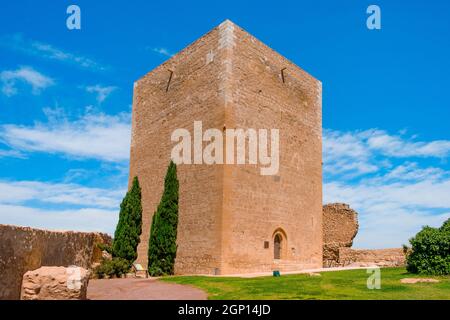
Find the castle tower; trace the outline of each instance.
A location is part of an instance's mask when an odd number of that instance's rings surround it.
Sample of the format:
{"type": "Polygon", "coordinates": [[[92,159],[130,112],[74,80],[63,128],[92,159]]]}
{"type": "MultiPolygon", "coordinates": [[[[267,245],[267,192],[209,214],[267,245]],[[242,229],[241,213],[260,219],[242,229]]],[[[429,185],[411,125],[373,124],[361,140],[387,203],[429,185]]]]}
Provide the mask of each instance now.
{"type": "Polygon", "coordinates": [[[146,267],[151,220],[162,195],[165,175],[175,143],[171,141],[172,132],[179,128],[188,129],[193,137],[194,121],[201,121],[203,129],[216,128],[222,130],[230,128],[279,129],[279,171],[274,175],[261,175],[259,164],[178,164],[179,194],[179,219],[177,239],[178,247],[175,268],[176,274],[220,274],[297,270],[322,266],[322,174],[321,83],[239,27],[227,20],[136,82],[134,88],[130,169],[130,180],[138,175],[142,189],[143,230],[138,251],[138,262],[146,267]]]}

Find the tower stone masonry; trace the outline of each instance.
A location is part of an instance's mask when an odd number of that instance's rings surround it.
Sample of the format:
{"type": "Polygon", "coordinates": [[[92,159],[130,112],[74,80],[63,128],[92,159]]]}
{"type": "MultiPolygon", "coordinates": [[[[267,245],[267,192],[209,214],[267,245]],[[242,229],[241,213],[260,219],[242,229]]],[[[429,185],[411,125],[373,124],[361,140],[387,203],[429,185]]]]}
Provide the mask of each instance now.
{"type": "Polygon", "coordinates": [[[279,129],[279,170],[277,175],[260,175],[260,165],[248,164],[182,164],[177,166],[179,183],[179,217],[175,274],[224,274],[262,272],[274,270],[291,271],[322,266],[322,143],[321,82],[316,79],[236,25],[227,20],[153,70],[135,83],[133,101],[131,153],[129,182],[138,175],[142,190],[143,222],[141,240],[138,249],[138,261],[146,268],[151,221],[162,195],[165,175],[175,143],[170,140],[174,129],[187,128],[192,134],[194,121],[202,121],[203,128],[279,129]]]}

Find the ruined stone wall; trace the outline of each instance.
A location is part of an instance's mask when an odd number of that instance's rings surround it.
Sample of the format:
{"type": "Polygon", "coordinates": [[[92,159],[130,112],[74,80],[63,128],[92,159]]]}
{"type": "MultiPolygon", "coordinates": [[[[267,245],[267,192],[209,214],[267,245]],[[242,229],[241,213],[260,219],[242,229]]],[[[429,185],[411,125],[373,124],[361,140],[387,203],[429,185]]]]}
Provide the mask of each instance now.
{"type": "Polygon", "coordinates": [[[341,203],[323,205],[323,267],[346,266],[369,266],[373,265],[382,266],[403,266],[405,263],[405,256],[402,248],[384,249],[352,249],[353,240],[358,231],[358,216],[357,212],[351,209],[349,205],[341,203]]]}
{"type": "Polygon", "coordinates": [[[367,250],[361,249],[343,248],[339,248],[339,256],[340,264],[345,266],[349,265],[354,266],[359,266],[363,267],[375,265],[383,267],[405,266],[405,256],[403,248],[379,249],[367,250]]]}
{"type": "Polygon", "coordinates": [[[358,217],[357,212],[351,209],[348,204],[338,203],[328,204],[323,206],[323,265],[326,267],[337,265],[339,262],[339,249],[345,247],[351,247],[353,243],[353,240],[358,231],[358,217]]]}
{"type": "Polygon", "coordinates": [[[100,261],[102,253],[96,244],[99,243],[110,243],[111,239],[108,235],[99,233],[92,233],[74,232],[70,231],[64,232],[43,230],[7,225],[0,225],[0,299],[19,299],[22,279],[24,273],[31,270],[34,270],[42,266],[65,266],[74,265],[89,269],[94,262],[100,261]]]}

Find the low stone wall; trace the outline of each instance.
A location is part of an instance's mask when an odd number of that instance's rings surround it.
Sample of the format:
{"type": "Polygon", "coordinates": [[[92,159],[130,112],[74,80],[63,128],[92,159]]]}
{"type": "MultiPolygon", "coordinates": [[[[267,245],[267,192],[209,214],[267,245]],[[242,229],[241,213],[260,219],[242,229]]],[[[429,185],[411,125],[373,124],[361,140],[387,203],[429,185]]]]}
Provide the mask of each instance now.
{"type": "Polygon", "coordinates": [[[102,252],[97,245],[99,243],[110,243],[112,238],[107,235],[100,233],[92,233],[65,231],[52,231],[35,229],[31,228],[6,225],[0,225],[0,299],[20,299],[20,294],[22,278],[25,272],[39,268],[42,266],[66,266],[74,265],[89,269],[93,263],[101,261],[102,252]]]}
{"type": "Polygon", "coordinates": [[[367,266],[376,265],[382,267],[405,266],[405,256],[404,252],[402,248],[382,249],[367,250],[363,249],[341,248],[339,250],[339,264],[343,266],[351,265],[354,266],[360,266],[364,267],[367,266]]]}

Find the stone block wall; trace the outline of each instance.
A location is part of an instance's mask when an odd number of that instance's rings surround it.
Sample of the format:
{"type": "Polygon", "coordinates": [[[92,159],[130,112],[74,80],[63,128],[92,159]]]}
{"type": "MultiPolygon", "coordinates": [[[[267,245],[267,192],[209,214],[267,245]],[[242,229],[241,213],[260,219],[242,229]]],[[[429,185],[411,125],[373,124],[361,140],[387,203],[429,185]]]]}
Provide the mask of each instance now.
{"type": "Polygon", "coordinates": [[[382,267],[386,267],[405,266],[405,254],[402,248],[378,249],[367,250],[361,249],[343,248],[339,248],[339,260],[342,266],[346,266],[348,265],[365,267],[366,266],[376,265],[382,267]]]}
{"type": "Polygon", "coordinates": [[[111,239],[108,235],[100,233],[90,233],[66,231],[53,231],[6,225],[0,225],[0,299],[19,299],[21,287],[22,277],[27,271],[34,270],[43,266],[66,266],[74,265],[89,269],[94,262],[100,261],[103,252],[97,246],[98,243],[110,243],[111,239]]]}
{"type": "Polygon", "coordinates": [[[229,46],[230,53],[229,98],[225,102],[225,124],[230,128],[279,129],[279,172],[275,175],[261,176],[259,166],[249,165],[226,166],[224,170],[224,198],[222,218],[223,228],[222,238],[223,244],[223,260],[222,269],[228,273],[269,271],[275,269],[283,271],[320,267],[322,263],[322,133],[321,82],[282,56],[236,25],[229,25],[228,33],[232,35],[233,41],[229,46]],[[280,259],[275,258],[275,237],[281,240],[280,259]]]}

